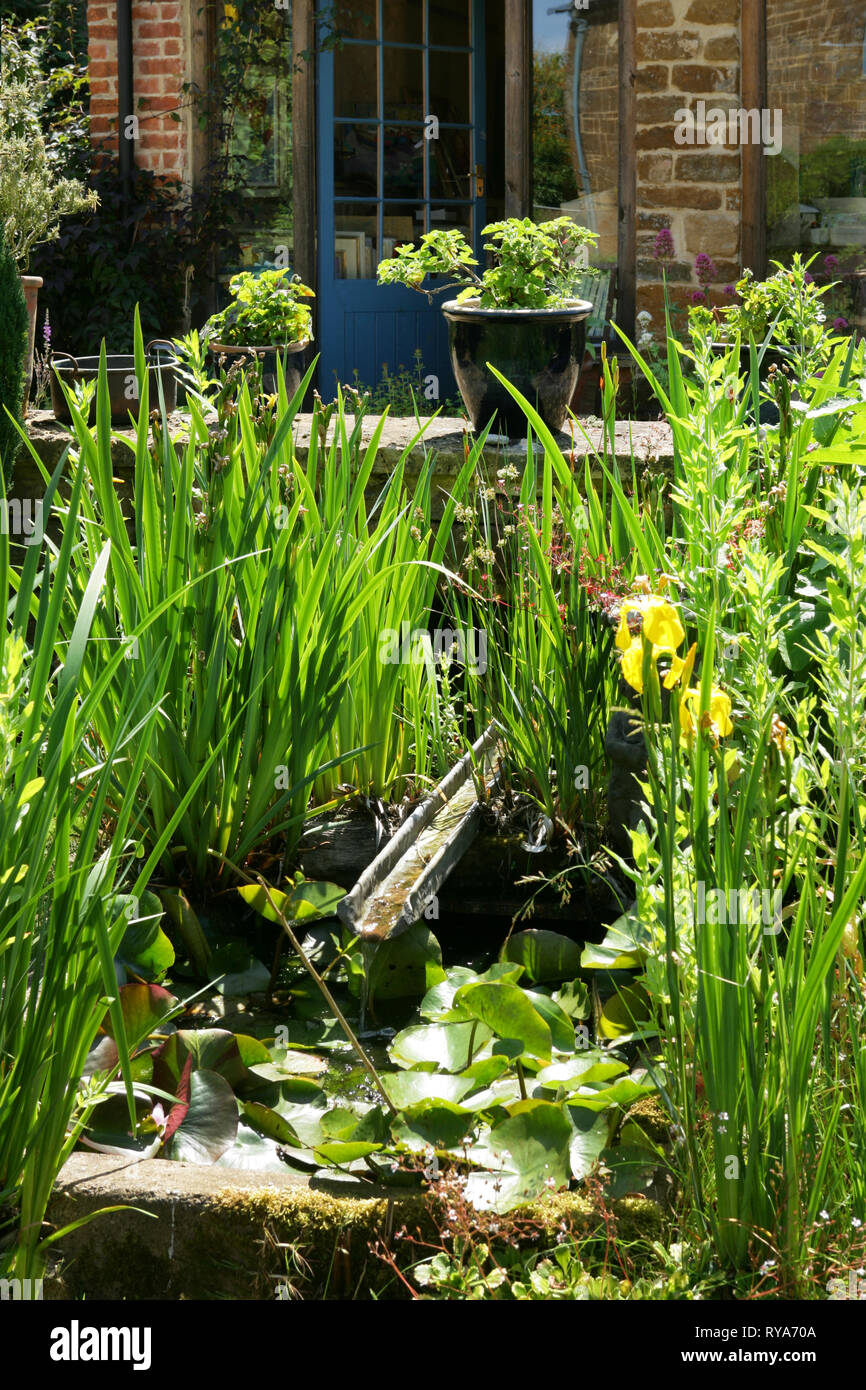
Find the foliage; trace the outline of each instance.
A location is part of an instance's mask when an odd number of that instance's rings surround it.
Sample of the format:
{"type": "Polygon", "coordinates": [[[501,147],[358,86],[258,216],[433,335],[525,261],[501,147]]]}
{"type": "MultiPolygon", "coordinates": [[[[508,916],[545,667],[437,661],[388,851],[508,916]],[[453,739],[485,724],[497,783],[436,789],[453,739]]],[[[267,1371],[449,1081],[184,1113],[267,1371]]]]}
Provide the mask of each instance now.
{"type": "Polygon", "coordinates": [[[0,468],[7,482],[11,479],[14,460],[21,441],[15,423],[20,420],[25,387],[25,373],[29,319],[24,295],[15,261],[4,240],[0,236],[0,323],[4,324],[0,343],[0,468]]]}
{"type": "MultiPolygon", "coordinates": [[[[458,296],[458,301],[477,300],[480,308],[551,308],[566,304],[574,295],[576,282],[587,273],[585,265],[577,265],[574,254],[582,247],[594,244],[596,235],[565,216],[540,224],[517,218],[490,224],[483,229],[484,247],[495,259],[479,278],[473,267],[479,265],[461,232],[441,229],[424,234],[417,247],[409,243],[397,247],[393,258],[379,263],[377,275],[380,284],[401,284],[431,296],[433,292],[423,286],[428,275],[457,276],[457,283],[467,286],[458,296]]],[[[451,284],[435,288],[437,293],[456,287],[451,284]]]]}
{"type": "Polygon", "coordinates": [[[93,190],[87,191],[79,180],[61,176],[50,157],[40,125],[40,110],[43,100],[38,82],[34,89],[32,70],[26,80],[20,75],[23,59],[12,32],[3,32],[4,62],[0,80],[0,213],[6,241],[16,261],[26,270],[33,246],[56,238],[63,217],[96,207],[98,199],[93,190]],[[5,55],[11,49],[11,62],[5,55]]]}
{"type": "MultiPolygon", "coordinates": [[[[0,1204],[4,1234],[3,1270],[17,1277],[41,1276],[47,1247],[58,1233],[44,1240],[42,1225],[53,1181],[88,1120],[92,1102],[78,1090],[82,1066],[108,1001],[117,1024],[113,955],[127,923],[112,895],[122,881],[136,894],[147,882],[159,854],[135,861],[139,783],[155,713],[116,652],[104,675],[122,682],[111,734],[97,759],[89,742],[91,725],[106,685],[87,690],[81,676],[106,578],[108,550],[100,554],[75,610],[75,621],[61,659],[55,662],[60,607],[67,584],[84,476],[79,464],[63,514],[67,524],[52,566],[39,573],[39,546],[33,545],[13,577],[5,528],[0,531],[0,591],[7,616],[0,630],[0,753],[3,790],[0,800],[0,1204]],[[101,838],[111,782],[118,764],[125,763],[126,794],[114,804],[114,835],[107,843],[101,838]]],[[[44,506],[49,516],[55,506],[63,461],[47,485],[44,506]]],[[[120,1031],[119,1064],[128,1078],[128,1055],[120,1031]]]]}
{"type": "Polygon", "coordinates": [[[270,270],[257,273],[244,272],[233,276],[229,286],[233,298],[227,307],[209,319],[202,334],[211,341],[234,345],[273,346],[308,341],[312,334],[312,318],[310,308],[301,301],[314,297],[314,292],[286,270],[270,270]]]}
{"type": "Polygon", "coordinates": [[[580,192],[573,165],[572,145],[565,113],[570,97],[566,95],[567,64],[564,54],[536,51],[533,55],[533,99],[532,134],[533,201],[538,205],[557,208],[577,197],[580,192]]]}

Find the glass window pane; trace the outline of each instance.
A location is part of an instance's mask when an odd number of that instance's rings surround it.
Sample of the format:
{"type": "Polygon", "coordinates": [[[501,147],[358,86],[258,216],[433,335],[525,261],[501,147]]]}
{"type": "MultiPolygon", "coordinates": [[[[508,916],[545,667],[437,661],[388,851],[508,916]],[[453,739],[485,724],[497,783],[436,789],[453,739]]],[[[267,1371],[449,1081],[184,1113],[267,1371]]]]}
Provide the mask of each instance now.
{"type": "Polygon", "coordinates": [[[619,100],[617,6],[596,7],[590,20],[582,10],[554,8],[548,0],[533,0],[533,95],[532,99],[533,217],[540,221],[565,214],[599,234],[598,246],[591,256],[593,263],[604,266],[616,265],[618,232],[619,100]]]}
{"type": "Polygon", "coordinates": [[[378,256],[377,219],[375,208],[361,205],[355,207],[350,203],[336,203],[335,208],[335,276],[339,279],[374,279],[378,256]]]}
{"type": "Polygon", "coordinates": [[[374,119],[378,116],[377,103],[378,81],[378,49],[373,47],[348,44],[334,52],[335,87],[334,110],[335,117],[357,117],[374,119]]]}
{"type": "Polygon", "coordinates": [[[383,209],[382,259],[388,259],[393,255],[396,246],[409,243],[417,244],[425,231],[424,209],[415,204],[385,203],[383,209]]]}
{"type": "Polygon", "coordinates": [[[460,230],[468,241],[472,242],[473,234],[473,226],[472,222],[473,214],[471,206],[453,206],[445,207],[432,205],[430,211],[430,218],[431,230],[436,230],[440,228],[460,230]]]}
{"type": "Polygon", "coordinates": [[[430,44],[468,46],[470,42],[470,0],[430,0],[430,44]]]}
{"type": "Polygon", "coordinates": [[[430,89],[429,102],[429,113],[437,116],[441,122],[469,124],[471,120],[471,72],[469,55],[430,50],[429,57],[430,89]]]}
{"type": "Polygon", "coordinates": [[[423,173],[424,167],[424,148],[429,143],[425,140],[422,126],[399,127],[387,126],[383,129],[384,163],[384,178],[383,197],[421,199],[424,193],[423,173]]]}
{"type": "Polygon", "coordinates": [[[346,37],[372,40],[376,38],[376,0],[335,0],[334,9],[334,29],[337,34],[346,37]]]}
{"type": "Polygon", "coordinates": [[[811,10],[805,24],[795,26],[793,0],[767,0],[768,109],[783,112],[783,120],[767,128],[768,149],[776,138],[782,150],[764,161],[767,172],[767,258],[787,264],[798,250],[805,260],[817,255],[809,270],[819,286],[830,286],[823,300],[827,321],[841,333],[851,329],[866,336],[866,54],[862,5],[834,6],[831,32],[824,11],[811,10]]]}
{"type": "Polygon", "coordinates": [[[426,114],[423,102],[423,54],[421,50],[385,47],[383,51],[384,118],[400,120],[423,120],[426,114]]]}
{"type": "Polygon", "coordinates": [[[383,0],[383,38],[384,42],[415,43],[419,44],[423,42],[423,0],[383,0]]]}
{"type": "Polygon", "coordinates": [[[334,173],[336,194],[347,196],[376,196],[378,189],[378,127],[374,125],[348,124],[334,126],[334,173]]]}
{"type": "Polygon", "coordinates": [[[466,199],[472,197],[471,176],[471,132],[467,130],[457,130],[442,128],[438,139],[429,141],[430,163],[430,183],[431,197],[451,199],[461,198],[466,199]]]}

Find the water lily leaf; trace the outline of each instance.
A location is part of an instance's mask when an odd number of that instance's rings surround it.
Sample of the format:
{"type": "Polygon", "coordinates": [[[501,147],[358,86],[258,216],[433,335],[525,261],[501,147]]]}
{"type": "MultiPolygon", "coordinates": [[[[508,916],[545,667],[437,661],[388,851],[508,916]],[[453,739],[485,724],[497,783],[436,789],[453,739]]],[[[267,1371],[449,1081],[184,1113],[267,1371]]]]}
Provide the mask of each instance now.
{"type": "Polygon", "coordinates": [[[470,1040],[473,1046],[473,1057],[477,1056],[483,1046],[489,1042],[492,1032],[483,1025],[470,1022],[439,1023],[412,1026],[397,1034],[389,1048],[389,1056],[399,1066],[409,1068],[420,1064],[430,1064],[447,1071],[458,1072],[468,1064],[470,1040]]]}
{"type": "Polygon", "coordinates": [[[522,1203],[531,1201],[545,1191],[562,1187],[568,1183],[570,1176],[569,1147],[574,1131],[561,1106],[539,1100],[527,1100],[518,1105],[509,1117],[495,1126],[469,1153],[474,1163],[483,1164],[485,1172],[472,1172],[467,1180],[465,1191],[467,1198],[479,1209],[504,1213],[522,1203]]]}
{"type": "Polygon", "coordinates": [[[132,973],[142,976],[148,981],[159,982],[175,962],[175,952],[170,940],[160,927],[164,909],[156,895],[146,891],[139,896],[120,894],[113,895],[112,903],[116,910],[122,905],[128,924],[117,952],[117,961],[132,973]]]}
{"type": "Polygon", "coordinates": [[[498,1079],[510,1067],[509,1058],[502,1056],[493,1056],[476,1061],[460,1073],[462,1077],[471,1079],[476,1086],[487,1086],[498,1079]]]}
{"type": "Polygon", "coordinates": [[[575,979],[566,983],[557,991],[553,993],[552,997],[570,1018],[580,1021],[590,1017],[592,1010],[592,1002],[589,990],[583,980],[575,979]]]}
{"type": "Polygon", "coordinates": [[[531,982],[560,981],[572,978],[581,967],[581,945],[565,936],[551,931],[539,929],[527,929],[511,935],[505,943],[500,954],[500,960],[519,963],[524,966],[527,979],[531,982]]]}
{"type": "Polygon", "coordinates": [[[565,1012],[547,995],[537,991],[523,990],[526,996],[547,1024],[550,1030],[553,1048],[559,1052],[570,1053],[574,1051],[576,1042],[574,1025],[565,1012]]]}
{"type": "Polygon", "coordinates": [[[605,1002],[599,1020],[599,1031],[601,1036],[613,1039],[642,1030],[644,1026],[652,1021],[652,1010],[649,998],[645,990],[639,985],[627,985],[620,988],[619,992],[605,1002]]]}
{"type": "Polygon", "coordinates": [[[375,1000],[382,1000],[423,996],[434,986],[445,981],[440,945],[434,934],[422,923],[415,923],[400,935],[384,942],[376,949],[367,973],[368,1004],[372,1008],[375,1000]]]}
{"type": "Polygon", "coordinates": [[[248,1065],[270,1062],[270,1055],[265,1045],[257,1039],[223,1029],[181,1030],[170,1036],[154,1054],[156,1084],[169,1092],[174,1089],[190,1057],[192,1070],[208,1069],[221,1074],[233,1089],[242,1090],[247,1086],[255,1087],[255,1079],[248,1065]]]}
{"type": "Polygon", "coordinates": [[[416,1152],[430,1147],[440,1150],[457,1150],[474,1122],[474,1115],[457,1105],[443,1099],[431,1098],[405,1108],[399,1117],[391,1123],[391,1132],[396,1143],[416,1152]]]}
{"type": "Polygon", "coordinates": [[[314,1156],[320,1163],[344,1166],[364,1158],[380,1150],[383,1146],[379,1144],[366,1143],[350,1141],[346,1142],[334,1141],[316,1146],[314,1156]]]}
{"type": "MultiPolygon", "coordinates": [[[[462,1102],[464,1108],[477,1112],[484,1110],[488,1111],[500,1107],[509,1106],[522,1099],[518,1078],[512,1075],[495,1080],[489,1085],[465,1097],[462,1102]]],[[[502,1059],[508,1066],[508,1059],[502,1059]]]]}
{"type": "Polygon", "coordinates": [[[477,978],[475,973],[469,967],[450,967],[445,973],[445,979],[428,990],[420,1004],[419,1011],[422,1017],[432,1021],[444,1020],[451,1015],[455,995],[462,986],[471,982],[477,978]]]}
{"type": "Polygon", "coordinates": [[[643,965],[651,948],[651,937],[649,932],[632,912],[622,916],[608,929],[602,943],[585,945],[581,955],[581,965],[583,969],[616,970],[637,969],[643,965]]]}
{"type": "Polygon", "coordinates": [[[235,1144],[217,1159],[215,1166],[241,1171],[266,1172],[285,1172],[285,1165],[279,1157],[277,1151],[280,1146],[276,1141],[257,1133],[247,1125],[240,1123],[235,1144]]]}
{"type": "Polygon", "coordinates": [[[611,1130],[611,1121],[608,1115],[573,1106],[565,1106],[572,1131],[569,1145],[569,1160],[573,1177],[577,1180],[582,1180],[592,1171],[609,1141],[611,1130]]]}
{"type": "Polygon", "coordinates": [[[544,1088],[563,1089],[569,1090],[587,1084],[592,1081],[606,1081],[622,1075],[628,1071],[626,1063],[605,1059],[599,1049],[592,1049],[571,1058],[554,1063],[538,1072],[535,1079],[536,1085],[544,1088]]]}
{"type": "Polygon", "coordinates": [[[547,1061],[551,1060],[552,1044],[551,1029],[522,988],[507,981],[494,981],[463,986],[454,1000],[486,1025],[502,1041],[516,1040],[521,1046],[521,1051],[547,1061]]]}
{"type": "Polygon", "coordinates": [[[328,1064],[325,1059],[312,1053],[308,1053],[292,1049],[271,1049],[269,1060],[248,1064],[250,1072],[268,1082],[282,1082],[292,1077],[318,1075],[327,1070],[328,1064]]]}
{"type": "MultiPolygon", "coordinates": [[[[120,987],[119,996],[128,1046],[131,1053],[178,1008],[178,1000],[161,986],[152,984],[130,983],[120,987]]],[[[103,1024],[104,1032],[113,1038],[114,1034],[110,1014],[106,1014],[103,1024]]]]}
{"type": "Polygon", "coordinates": [[[633,1194],[644,1194],[652,1185],[656,1175],[658,1162],[651,1150],[638,1146],[626,1146],[618,1144],[613,1148],[605,1148],[599,1156],[601,1163],[610,1171],[605,1183],[605,1192],[611,1198],[620,1198],[633,1194]]]}
{"type": "Polygon", "coordinates": [[[655,1093],[656,1089],[652,1084],[639,1081],[629,1077],[624,1077],[609,1085],[601,1084],[597,1086],[590,1083],[576,1094],[572,1094],[568,1101],[568,1105],[580,1105],[595,1110],[599,1110],[617,1105],[625,1108],[648,1095],[655,1093]]]}
{"type": "Polygon", "coordinates": [[[458,1103],[475,1085],[472,1079],[462,1078],[442,1073],[432,1073],[424,1071],[405,1070],[400,1072],[383,1074],[381,1079],[385,1090],[398,1111],[433,1098],[458,1103]]]}
{"type": "Polygon", "coordinates": [[[282,1144],[287,1144],[300,1148],[301,1144],[290,1122],[271,1108],[255,1101],[248,1101],[241,1104],[242,1115],[249,1125],[258,1133],[282,1144]]]}
{"type": "Polygon", "coordinates": [[[279,918],[268,900],[268,895],[282,914],[290,921],[306,922],[333,915],[340,900],[345,896],[346,890],[333,883],[309,881],[297,885],[287,894],[271,887],[267,891],[261,886],[247,885],[236,889],[244,901],[269,921],[278,922],[279,918]]]}
{"type": "Polygon", "coordinates": [[[359,1116],[353,1111],[344,1107],[337,1107],[324,1113],[321,1120],[321,1132],[329,1139],[347,1140],[351,1138],[358,1126],[359,1116]]]}
{"type": "Polygon", "coordinates": [[[189,1078],[189,1101],[179,1103],[185,1105],[185,1113],[168,1146],[168,1157],[175,1160],[202,1163],[212,1163],[234,1144],[237,1138],[238,1120],[237,1105],[231,1088],[226,1080],[215,1072],[207,1070],[194,1070],[189,1078]]]}

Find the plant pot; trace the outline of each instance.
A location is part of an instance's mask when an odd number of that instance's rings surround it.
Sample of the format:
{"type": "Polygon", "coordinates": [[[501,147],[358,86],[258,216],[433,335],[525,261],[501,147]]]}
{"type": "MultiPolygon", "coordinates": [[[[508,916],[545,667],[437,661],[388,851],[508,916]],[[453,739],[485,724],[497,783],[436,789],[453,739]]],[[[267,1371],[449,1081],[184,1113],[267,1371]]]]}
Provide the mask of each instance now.
{"type": "MultiPolygon", "coordinates": [[[[770,367],[774,365],[780,368],[792,355],[783,348],[767,346],[759,365],[760,385],[765,386],[770,367]]],[[[778,425],[779,417],[778,408],[773,401],[761,400],[759,407],[759,416],[758,423],[762,425],[778,425]]],[[[751,393],[750,378],[750,346],[741,344],[739,358],[739,374],[746,379],[745,389],[747,394],[751,393]]],[[[711,348],[720,355],[730,353],[730,345],[723,343],[712,343],[711,348]]]]}
{"type": "Polygon", "coordinates": [[[22,415],[26,416],[28,410],[29,394],[33,371],[36,320],[38,293],[43,284],[42,277],[21,275],[20,279],[25,298],[28,314],[28,338],[27,355],[25,365],[25,382],[22,415]]]}
{"type": "Polygon", "coordinates": [[[222,356],[238,358],[242,356],[264,358],[263,367],[263,389],[270,393],[276,390],[276,360],[279,355],[283,360],[286,388],[290,401],[299,389],[305,368],[302,355],[309,345],[310,340],[280,345],[234,345],[213,341],[209,342],[209,350],[214,357],[222,356]],[[291,362],[287,359],[291,356],[297,360],[291,362]]]}
{"type": "Polygon", "coordinates": [[[527,420],[518,404],[488,369],[488,362],[532,403],[549,429],[560,430],[565,422],[583,362],[587,316],[592,310],[591,302],[578,300],[556,309],[482,309],[472,300],[459,303],[454,299],[441,306],[449,325],[450,362],[474,429],[482,429],[494,415],[494,428],[514,438],[526,434],[527,420]]]}
{"type": "MultiPolygon", "coordinates": [[[[107,354],[106,361],[112,425],[127,425],[130,413],[137,421],[139,410],[139,401],[134,356],[130,354],[107,354]]],[[[58,382],[58,376],[68,387],[77,382],[96,381],[98,374],[99,356],[87,356],[76,359],[69,354],[57,352],[52,355],[51,391],[53,414],[58,421],[70,423],[72,418],[65,398],[58,382]]],[[[177,363],[171,343],[154,340],[145,349],[148,371],[149,408],[159,410],[161,380],[166,412],[171,414],[176,404],[176,381],[174,370],[177,363]],[[167,355],[160,357],[160,349],[167,355]]],[[[89,424],[94,422],[96,410],[95,397],[90,407],[89,424]]]]}

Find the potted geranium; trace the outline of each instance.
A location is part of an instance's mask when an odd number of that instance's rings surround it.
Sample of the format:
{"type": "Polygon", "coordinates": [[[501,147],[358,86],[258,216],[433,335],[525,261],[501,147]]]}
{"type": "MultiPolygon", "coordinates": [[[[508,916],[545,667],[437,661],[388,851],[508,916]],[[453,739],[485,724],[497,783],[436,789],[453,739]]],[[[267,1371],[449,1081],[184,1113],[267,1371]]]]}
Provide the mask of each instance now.
{"type": "MultiPolygon", "coordinates": [[[[312,339],[312,314],[307,302],[315,293],[285,268],[258,272],[242,272],[232,277],[229,286],[232,298],[228,306],[211,317],[204,326],[202,334],[214,356],[264,356],[271,353],[296,355],[302,353],[312,339]]],[[[292,395],[300,384],[299,368],[286,366],[287,389],[292,395]]]]}
{"type": "Polygon", "coordinates": [[[473,426],[478,429],[496,415],[499,427],[513,436],[525,430],[525,418],[514,400],[488,368],[491,364],[530,400],[550,429],[562,428],[583,361],[586,319],[592,303],[574,297],[573,286],[588,271],[577,251],[596,241],[596,235],[565,216],[541,224],[515,217],[483,228],[484,249],[492,254],[493,264],[479,276],[472,250],[460,231],[439,229],[423,235],[418,245],[398,245],[394,257],[378,264],[379,284],[401,284],[430,296],[462,285],[461,293],[441,306],[448,322],[451,359],[455,377],[473,426]],[[429,276],[447,276],[451,283],[433,290],[424,283],[429,276]]]}
{"type": "Polygon", "coordinates": [[[98,197],[78,180],[59,176],[49,157],[39,120],[40,95],[32,82],[23,80],[22,57],[13,33],[4,26],[2,34],[4,56],[0,79],[0,218],[6,242],[18,266],[29,315],[28,352],[25,368],[25,407],[32,371],[38,291],[43,282],[41,277],[27,274],[30,253],[34,246],[53,240],[58,236],[61,218],[98,205],[98,197]]]}

